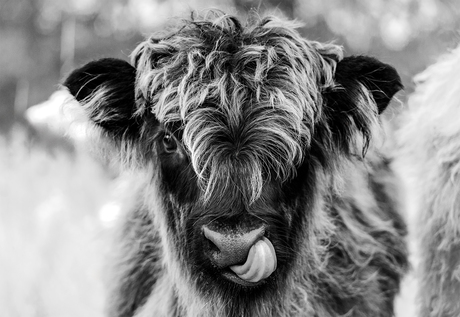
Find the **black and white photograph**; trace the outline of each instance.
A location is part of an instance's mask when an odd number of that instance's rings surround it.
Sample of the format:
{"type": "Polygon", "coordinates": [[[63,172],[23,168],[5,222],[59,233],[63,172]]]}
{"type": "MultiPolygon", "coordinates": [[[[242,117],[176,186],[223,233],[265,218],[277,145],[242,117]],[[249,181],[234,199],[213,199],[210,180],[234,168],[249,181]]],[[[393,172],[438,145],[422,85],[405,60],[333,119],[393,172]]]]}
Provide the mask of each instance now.
{"type": "Polygon", "coordinates": [[[460,2],[456,0],[0,0],[0,317],[460,317],[460,2]]]}

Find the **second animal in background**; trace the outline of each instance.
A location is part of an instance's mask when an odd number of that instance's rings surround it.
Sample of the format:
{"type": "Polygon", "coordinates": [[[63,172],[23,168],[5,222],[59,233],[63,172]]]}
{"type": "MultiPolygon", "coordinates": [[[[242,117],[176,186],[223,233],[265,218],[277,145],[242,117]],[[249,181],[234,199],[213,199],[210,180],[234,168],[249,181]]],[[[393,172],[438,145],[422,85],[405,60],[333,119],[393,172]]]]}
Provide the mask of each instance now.
{"type": "Polygon", "coordinates": [[[399,146],[396,163],[396,167],[405,183],[409,219],[410,239],[414,246],[413,252],[416,287],[416,315],[422,317],[460,317],[460,46],[442,57],[415,78],[417,85],[415,92],[410,96],[408,106],[398,134],[399,146]]]}

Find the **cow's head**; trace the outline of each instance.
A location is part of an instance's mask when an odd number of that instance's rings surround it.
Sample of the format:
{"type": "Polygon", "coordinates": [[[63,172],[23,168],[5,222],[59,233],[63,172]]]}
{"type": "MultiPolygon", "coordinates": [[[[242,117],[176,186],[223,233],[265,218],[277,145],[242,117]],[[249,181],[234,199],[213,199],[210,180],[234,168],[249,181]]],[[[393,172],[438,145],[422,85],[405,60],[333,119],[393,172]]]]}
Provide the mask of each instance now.
{"type": "Polygon", "coordinates": [[[322,44],[302,38],[293,25],[273,18],[265,18],[245,27],[233,16],[219,15],[213,19],[186,21],[178,29],[167,35],[149,38],[133,52],[131,64],[117,59],[104,59],[92,62],[73,72],[64,84],[85,109],[87,117],[104,137],[116,146],[111,154],[149,175],[150,184],[144,191],[155,227],[161,234],[164,254],[177,283],[188,283],[203,296],[218,296],[242,307],[253,298],[270,296],[285,287],[290,272],[295,269],[299,252],[308,252],[314,262],[319,248],[317,219],[321,210],[315,209],[318,194],[326,189],[328,176],[333,178],[341,161],[352,155],[363,155],[371,136],[372,128],[392,97],[401,87],[399,76],[393,68],[372,58],[361,56],[343,58],[341,47],[330,44],[322,44]]]}

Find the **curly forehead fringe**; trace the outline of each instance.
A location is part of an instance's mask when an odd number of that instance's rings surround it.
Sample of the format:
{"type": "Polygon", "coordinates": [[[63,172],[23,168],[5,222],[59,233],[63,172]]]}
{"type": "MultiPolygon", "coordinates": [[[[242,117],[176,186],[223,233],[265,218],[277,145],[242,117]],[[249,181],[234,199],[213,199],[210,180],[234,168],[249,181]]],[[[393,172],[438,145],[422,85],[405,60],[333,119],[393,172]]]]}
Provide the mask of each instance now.
{"type": "Polygon", "coordinates": [[[161,37],[152,37],[139,45],[132,54],[132,60],[137,69],[136,92],[138,115],[150,111],[166,126],[181,126],[183,142],[190,155],[192,164],[206,192],[205,197],[209,197],[215,189],[224,190],[229,183],[236,184],[241,193],[247,193],[249,202],[253,202],[260,195],[265,175],[269,174],[278,179],[284,180],[291,176],[297,164],[302,161],[305,147],[311,143],[314,125],[322,115],[322,104],[321,91],[334,85],[333,79],[337,62],[344,58],[341,47],[331,44],[323,44],[302,38],[296,29],[298,23],[282,21],[274,17],[252,18],[244,27],[236,17],[216,11],[210,11],[202,16],[193,15],[191,20],[185,20],[169,35],[161,37]]]}

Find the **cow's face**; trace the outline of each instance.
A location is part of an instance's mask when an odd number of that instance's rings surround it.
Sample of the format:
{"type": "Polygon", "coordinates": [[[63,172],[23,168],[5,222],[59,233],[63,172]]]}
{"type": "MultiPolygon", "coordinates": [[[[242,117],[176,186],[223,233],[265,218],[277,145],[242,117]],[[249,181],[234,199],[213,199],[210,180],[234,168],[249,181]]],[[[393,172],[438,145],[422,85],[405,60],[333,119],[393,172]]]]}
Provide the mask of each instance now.
{"type": "Polygon", "coordinates": [[[235,18],[226,16],[216,22],[202,21],[188,22],[176,32],[164,38],[146,40],[133,53],[133,66],[120,60],[106,59],[90,63],[70,75],[65,84],[78,101],[82,103],[90,120],[116,145],[117,156],[141,169],[152,168],[150,189],[144,190],[156,230],[161,232],[166,264],[170,262],[177,283],[190,283],[204,296],[216,296],[245,304],[255,297],[275,294],[287,284],[289,272],[295,269],[299,252],[311,253],[312,262],[316,257],[319,240],[315,238],[317,213],[326,211],[314,209],[319,188],[323,194],[327,178],[332,176],[339,161],[356,152],[359,137],[369,142],[371,128],[394,94],[402,86],[394,69],[371,58],[359,57],[342,58],[341,48],[334,45],[324,45],[303,39],[292,26],[269,18],[245,29],[235,18]]]}

